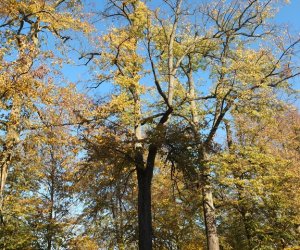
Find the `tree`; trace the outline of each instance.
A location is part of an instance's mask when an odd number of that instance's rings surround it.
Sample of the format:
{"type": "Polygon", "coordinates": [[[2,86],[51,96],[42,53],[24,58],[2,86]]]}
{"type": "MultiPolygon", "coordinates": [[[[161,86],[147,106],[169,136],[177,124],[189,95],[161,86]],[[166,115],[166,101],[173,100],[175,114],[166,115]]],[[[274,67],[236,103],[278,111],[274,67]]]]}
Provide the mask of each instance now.
{"type": "MultiPolygon", "coordinates": [[[[137,247],[136,240],[137,240],[136,201],[137,188],[136,188],[134,172],[135,170],[133,164],[121,155],[116,154],[117,143],[111,140],[110,143],[106,143],[106,149],[103,144],[100,146],[90,141],[86,145],[86,149],[88,153],[86,161],[83,162],[75,174],[78,178],[76,189],[79,195],[84,208],[79,221],[84,227],[82,234],[89,237],[95,241],[98,245],[109,249],[115,247],[119,249],[133,249],[137,247]]],[[[100,138],[105,140],[102,136],[100,138]]]]}
{"type": "Polygon", "coordinates": [[[289,46],[283,46],[283,39],[276,34],[276,27],[268,24],[268,20],[272,15],[275,1],[217,1],[208,5],[204,4],[192,11],[187,11],[188,2],[179,1],[164,1],[161,9],[155,9],[141,1],[110,1],[105,16],[119,18],[120,22],[101,39],[101,56],[96,62],[99,66],[100,73],[98,77],[100,83],[111,81],[116,86],[113,98],[103,105],[103,110],[111,113],[106,115],[106,122],[100,124],[101,129],[100,136],[94,142],[106,149],[108,141],[115,141],[114,152],[132,161],[136,168],[139,191],[138,197],[139,239],[139,249],[152,249],[151,186],[155,161],[167,138],[167,124],[182,122],[185,128],[190,129],[194,144],[193,148],[195,155],[194,172],[198,173],[199,186],[202,193],[207,237],[208,249],[219,249],[215,210],[213,203],[212,183],[213,169],[208,163],[210,158],[216,151],[216,135],[225,118],[230,116],[230,111],[252,104],[254,100],[259,100],[273,94],[274,89],[283,89],[288,86],[287,80],[299,74],[298,68],[292,64],[292,51],[299,41],[291,42],[289,46]],[[202,74],[209,75],[210,79],[201,88],[198,81],[194,82],[193,78],[202,74]],[[190,17],[194,15],[201,17],[194,23],[190,17]],[[122,131],[122,136],[117,139],[115,131],[122,131]],[[151,94],[155,96],[156,102],[148,98],[151,94]],[[260,43],[264,45],[264,49],[255,47],[260,43]],[[276,47],[276,53],[271,52],[276,47]]]}
{"type": "Polygon", "coordinates": [[[153,196],[153,223],[154,227],[153,244],[154,249],[204,249],[205,243],[205,235],[204,224],[202,215],[201,202],[198,198],[198,189],[189,187],[190,183],[187,182],[180,171],[177,171],[162,161],[158,170],[159,172],[154,175],[152,190],[153,196]]]}
{"type": "Polygon", "coordinates": [[[84,97],[76,93],[74,88],[63,87],[55,88],[53,87],[52,91],[47,93],[48,98],[52,100],[39,114],[43,119],[43,124],[32,124],[32,129],[25,132],[26,136],[14,151],[14,157],[11,162],[10,169],[5,192],[4,204],[2,213],[4,220],[0,230],[0,246],[4,249],[40,249],[67,248],[70,238],[74,236],[76,227],[74,210],[73,173],[77,164],[80,151],[82,148],[77,136],[72,129],[75,125],[61,126],[61,124],[73,124],[78,122],[77,116],[73,114],[73,109],[83,106],[87,107],[84,97]]]}
{"type": "MultiPolygon", "coordinates": [[[[76,1],[21,1],[8,1],[6,0],[1,2],[0,6],[1,34],[1,77],[0,81],[1,93],[1,130],[3,134],[1,157],[0,214],[3,222],[2,212],[5,186],[10,164],[13,159],[16,147],[21,144],[22,139],[21,137],[22,133],[36,124],[30,124],[37,122],[41,107],[51,102],[46,93],[51,91],[53,87],[47,64],[52,58],[55,63],[55,55],[44,49],[46,38],[45,34],[51,34],[65,41],[70,38],[63,35],[63,31],[70,29],[88,31],[88,25],[73,16],[75,13],[76,1]]],[[[44,117],[39,117],[41,121],[44,117]]]]}
{"type": "Polygon", "coordinates": [[[228,137],[230,147],[228,151],[223,153],[217,166],[216,172],[218,176],[220,199],[219,203],[222,219],[226,220],[227,229],[220,227],[233,249],[274,248],[282,248],[299,245],[297,231],[299,208],[297,200],[300,198],[293,191],[298,189],[297,184],[299,176],[296,169],[295,160],[299,157],[295,150],[298,146],[298,130],[299,115],[296,110],[286,109],[276,111],[272,116],[264,116],[256,114],[242,113],[235,116],[236,122],[234,135],[228,137]],[[230,215],[236,219],[231,224],[222,214],[230,215]]]}
{"type": "MultiPolygon", "coordinates": [[[[81,53],[80,59],[86,59],[97,82],[88,92],[95,97],[91,102],[78,93],[73,85],[65,84],[62,73],[66,54],[73,58],[79,46],[77,39],[73,44],[73,54],[64,53],[64,46],[77,31],[85,33],[91,31],[91,25],[84,22],[81,11],[86,11],[78,0],[44,0],[8,1],[0,2],[0,44],[0,100],[1,174],[0,191],[1,247],[5,249],[28,248],[91,248],[108,247],[149,249],[156,248],[196,248],[196,241],[210,250],[225,248],[243,248],[297,245],[298,206],[293,207],[286,197],[296,202],[298,196],[296,192],[286,192],[280,187],[293,188],[297,180],[290,176],[297,171],[297,133],[287,129],[289,140],[277,137],[280,126],[268,126],[273,117],[283,106],[278,95],[293,93],[289,80],[300,74],[300,70],[294,59],[294,52],[300,42],[271,23],[279,0],[220,0],[208,3],[185,0],[165,0],[156,2],[137,0],[107,0],[106,8],[101,14],[101,26],[96,25],[91,36],[95,51],[81,53]],[[77,211],[72,211],[73,196],[80,198],[77,211]],[[226,127],[228,147],[221,139],[226,127]],[[250,130],[247,122],[259,127],[261,131],[250,130]],[[106,96],[96,99],[103,86],[106,96]],[[60,40],[60,48],[56,49],[52,43],[60,40]],[[207,242],[202,244],[205,232],[207,242]],[[236,220],[232,224],[228,218],[236,220]]],[[[100,16],[93,10],[94,18],[100,16]]]]}

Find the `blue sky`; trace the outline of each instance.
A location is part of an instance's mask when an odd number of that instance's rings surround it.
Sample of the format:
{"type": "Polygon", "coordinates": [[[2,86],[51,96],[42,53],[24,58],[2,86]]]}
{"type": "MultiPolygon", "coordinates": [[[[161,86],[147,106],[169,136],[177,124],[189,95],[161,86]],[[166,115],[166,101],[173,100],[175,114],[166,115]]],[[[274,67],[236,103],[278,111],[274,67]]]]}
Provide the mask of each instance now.
{"type": "MultiPolygon", "coordinates": [[[[300,36],[300,0],[291,0],[290,4],[281,6],[280,10],[273,21],[278,24],[284,25],[284,26],[288,25],[291,32],[292,33],[297,36],[300,36]]],[[[75,83],[80,82],[84,82],[87,80],[92,78],[91,74],[92,73],[88,71],[88,67],[83,65],[81,66],[70,65],[66,65],[63,69],[63,73],[68,80],[75,83]]],[[[96,9],[103,9],[105,1],[87,0],[83,1],[88,5],[87,9],[95,10],[96,9]]],[[[77,65],[81,63],[83,64],[85,61],[78,62],[79,54],[74,52],[69,55],[75,60],[77,65]]],[[[295,88],[300,89],[300,78],[293,80],[293,84],[295,88]]],[[[97,91],[94,90],[90,91],[90,94],[94,95],[97,93],[108,90],[104,87],[103,87],[97,91]]],[[[103,29],[103,33],[107,27],[101,21],[97,23],[98,28],[103,29]]],[[[84,84],[79,84],[80,90],[86,92],[88,84],[86,83],[84,84]]],[[[84,46],[87,51],[92,50],[88,45],[84,46]]],[[[300,63],[300,56],[297,57],[300,63]]],[[[300,107],[299,101],[297,106],[300,107]]]]}
{"type": "Polygon", "coordinates": [[[291,0],[290,4],[283,6],[279,12],[276,18],[276,21],[280,23],[284,23],[289,25],[292,29],[292,31],[294,31],[298,33],[299,35],[300,29],[300,0],[291,0]]]}
{"type": "MultiPolygon", "coordinates": [[[[277,15],[275,19],[276,22],[281,24],[288,25],[291,32],[299,37],[300,37],[300,0],[291,0],[290,4],[283,6],[277,15]]],[[[296,77],[292,82],[292,83],[297,90],[300,90],[300,77],[296,77]]],[[[294,104],[300,109],[300,102],[299,97],[294,104]]],[[[299,63],[299,67],[300,65],[300,54],[298,54],[297,59],[299,63]]]]}

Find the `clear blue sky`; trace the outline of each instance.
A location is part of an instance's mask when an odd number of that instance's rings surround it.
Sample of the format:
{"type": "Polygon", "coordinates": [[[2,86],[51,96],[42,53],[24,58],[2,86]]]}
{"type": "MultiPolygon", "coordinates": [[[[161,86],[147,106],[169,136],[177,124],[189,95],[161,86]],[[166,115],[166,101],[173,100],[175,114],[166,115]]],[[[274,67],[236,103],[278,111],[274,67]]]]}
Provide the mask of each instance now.
{"type": "Polygon", "coordinates": [[[283,7],[281,9],[278,14],[276,18],[276,22],[288,24],[292,29],[292,31],[294,31],[298,33],[299,35],[300,29],[300,0],[291,0],[290,4],[286,5],[283,7]]]}
{"type": "MultiPolygon", "coordinates": [[[[300,0],[290,0],[290,4],[282,6],[279,12],[276,16],[274,20],[277,24],[288,25],[292,33],[296,35],[300,36],[300,0]]],[[[68,65],[64,67],[63,72],[66,78],[72,82],[84,81],[88,79],[91,79],[91,75],[88,71],[88,67],[83,66],[68,65]]],[[[101,1],[91,0],[85,0],[84,3],[88,5],[87,9],[95,10],[96,9],[103,9],[104,5],[106,1],[102,0],[101,1]]],[[[300,78],[293,80],[293,85],[298,89],[300,89],[300,78]]],[[[75,53],[71,53],[71,57],[78,63],[77,58],[78,60],[79,54],[75,53]]],[[[106,25],[105,27],[101,22],[101,21],[97,23],[98,28],[108,29],[106,25]]],[[[84,85],[79,85],[81,90],[83,90],[84,85]]],[[[101,91],[105,91],[105,87],[98,90],[101,91]]],[[[297,106],[300,107],[300,105],[298,102],[297,106]]],[[[88,46],[85,46],[88,51],[88,46]]],[[[298,58],[300,60],[300,54],[298,58]]],[[[84,61],[81,62],[84,63],[84,61]]],[[[95,93],[95,91],[92,92],[95,93]]]]}
{"type": "MultiPolygon", "coordinates": [[[[290,4],[287,5],[282,8],[281,9],[277,15],[275,19],[277,23],[285,24],[289,26],[291,32],[299,37],[300,37],[300,0],[291,0],[290,4]]],[[[292,83],[296,89],[300,90],[300,77],[296,77],[292,82],[292,83]]],[[[298,108],[300,111],[300,101],[298,97],[295,104],[298,108]]],[[[299,63],[299,67],[300,65],[300,51],[298,51],[297,59],[299,63]]]]}

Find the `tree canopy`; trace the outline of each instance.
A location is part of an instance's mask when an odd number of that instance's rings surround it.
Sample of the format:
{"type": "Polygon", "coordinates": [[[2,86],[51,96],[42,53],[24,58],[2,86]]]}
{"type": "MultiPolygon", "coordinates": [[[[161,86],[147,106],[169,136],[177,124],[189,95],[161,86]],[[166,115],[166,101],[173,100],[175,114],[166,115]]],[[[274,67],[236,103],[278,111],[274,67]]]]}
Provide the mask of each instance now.
{"type": "Polygon", "coordinates": [[[274,21],[275,14],[289,1],[271,0],[232,0],[200,1],[178,0],[149,1],[137,0],[108,0],[99,2],[74,0],[3,0],[0,4],[0,171],[0,248],[5,250],[22,249],[141,249],[206,249],[211,250],[228,249],[300,249],[300,168],[299,164],[300,114],[295,100],[299,98],[296,86],[300,76],[299,57],[300,37],[274,21]]]}

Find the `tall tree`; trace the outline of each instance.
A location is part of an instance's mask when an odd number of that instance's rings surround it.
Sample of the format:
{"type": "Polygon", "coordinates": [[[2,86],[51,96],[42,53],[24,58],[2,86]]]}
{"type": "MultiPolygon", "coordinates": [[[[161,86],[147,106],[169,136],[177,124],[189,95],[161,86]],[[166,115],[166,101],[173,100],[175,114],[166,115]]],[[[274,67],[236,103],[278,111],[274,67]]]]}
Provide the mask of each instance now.
{"type": "Polygon", "coordinates": [[[111,82],[115,87],[114,96],[100,108],[102,115],[106,112],[105,122],[98,124],[100,130],[98,138],[93,142],[106,149],[107,143],[113,141],[115,146],[111,150],[132,161],[136,168],[138,181],[139,249],[152,249],[151,185],[156,159],[162,149],[168,135],[167,124],[184,123],[186,128],[192,131],[196,160],[193,171],[197,173],[204,211],[207,236],[207,245],[209,249],[219,249],[216,220],[212,189],[213,168],[208,164],[210,156],[215,153],[216,135],[226,117],[230,117],[230,111],[249,105],[254,100],[259,100],[271,95],[274,90],[287,87],[287,80],[299,74],[299,69],[292,63],[292,53],[299,40],[293,41],[288,46],[284,46],[283,38],[278,35],[275,26],[269,25],[268,19],[273,16],[273,11],[276,6],[276,1],[218,1],[208,4],[202,4],[190,11],[188,1],[163,1],[160,9],[156,9],[150,4],[146,5],[143,1],[109,1],[109,5],[105,13],[106,17],[120,18],[116,26],[100,39],[101,56],[97,61],[100,71],[98,78],[100,83],[111,82]],[[204,86],[200,86],[199,75],[208,75],[209,77],[204,86]],[[200,17],[195,22],[191,17],[196,16],[200,17]],[[256,45],[264,45],[263,49],[256,45]],[[149,97],[155,96],[155,101],[149,97]]]}
{"type": "MultiPolygon", "coordinates": [[[[54,88],[46,94],[52,101],[39,113],[39,117],[36,124],[31,123],[31,129],[26,131],[26,137],[24,136],[21,142],[14,151],[14,157],[10,164],[10,168],[6,186],[4,203],[2,214],[4,219],[0,231],[0,246],[4,249],[49,249],[66,247],[76,227],[73,211],[74,209],[74,198],[72,190],[73,178],[72,178],[78,159],[81,148],[79,141],[73,129],[74,125],[67,126],[66,124],[74,124],[80,121],[73,112],[74,108],[78,109],[87,105],[83,96],[76,93],[74,88],[65,87],[65,88],[51,86],[54,88]]],[[[31,117],[31,121],[35,121],[34,117],[31,117]]]]}
{"type": "Polygon", "coordinates": [[[285,109],[279,110],[271,116],[269,112],[264,112],[266,116],[246,113],[236,114],[235,130],[228,133],[233,135],[228,137],[230,149],[223,153],[217,164],[216,172],[219,185],[218,205],[220,205],[220,217],[226,221],[222,224],[227,225],[228,231],[221,224],[221,229],[225,235],[225,239],[234,249],[273,248],[284,248],[288,246],[299,246],[299,235],[297,231],[299,216],[299,209],[297,193],[299,178],[299,173],[295,164],[299,156],[297,152],[299,125],[299,115],[297,111],[285,109]],[[224,215],[230,214],[235,219],[231,224],[224,215]]]}
{"type": "MultiPolygon", "coordinates": [[[[219,249],[215,210],[213,202],[211,182],[213,170],[206,162],[214,152],[214,138],[226,116],[231,110],[238,109],[248,104],[251,110],[253,100],[264,100],[272,94],[272,88],[282,88],[286,80],[299,74],[298,68],[294,67],[295,73],[290,67],[287,71],[285,65],[290,65],[288,54],[292,53],[293,47],[298,44],[299,40],[292,42],[290,46],[282,47],[282,51],[277,55],[273,54],[266,48],[262,50],[254,50],[249,47],[254,43],[259,43],[262,37],[266,39],[274,39],[274,32],[265,25],[266,20],[271,14],[272,2],[254,1],[243,3],[236,1],[227,4],[219,2],[209,6],[203,6],[202,13],[216,26],[211,29],[207,28],[213,35],[209,34],[210,40],[216,39],[216,48],[206,51],[206,54],[189,53],[187,60],[182,62],[182,69],[187,78],[188,86],[187,90],[190,106],[190,116],[185,116],[194,134],[198,162],[196,166],[200,171],[200,181],[202,189],[203,204],[206,227],[208,249],[219,249]],[[201,72],[203,68],[199,67],[199,55],[206,58],[203,72],[208,71],[213,82],[214,82],[210,90],[211,95],[203,98],[197,96],[194,80],[195,74],[201,72]],[[259,27],[264,28],[264,32],[259,31],[259,27]]],[[[282,39],[278,37],[278,42],[282,39]]]]}
{"type": "Polygon", "coordinates": [[[41,107],[52,101],[47,96],[47,92],[50,92],[52,88],[52,78],[46,76],[49,71],[47,64],[50,61],[55,62],[53,53],[45,49],[46,34],[51,34],[65,41],[70,38],[62,33],[69,29],[87,31],[88,25],[74,17],[74,11],[77,7],[76,1],[56,1],[52,0],[46,1],[5,1],[0,2],[1,38],[0,36],[1,50],[1,64],[0,68],[1,72],[0,86],[1,90],[1,130],[4,136],[1,147],[1,160],[0,165],[1,169],[0,190],[0,215],[3,221],[2,212],[5,186],[10,164],[14,156],[15,150],[22,140],[21,133],[32,127],[31,122],[35,123],[41,107]]]}

